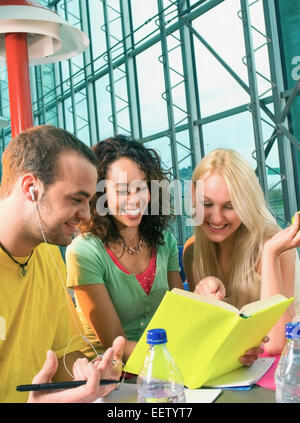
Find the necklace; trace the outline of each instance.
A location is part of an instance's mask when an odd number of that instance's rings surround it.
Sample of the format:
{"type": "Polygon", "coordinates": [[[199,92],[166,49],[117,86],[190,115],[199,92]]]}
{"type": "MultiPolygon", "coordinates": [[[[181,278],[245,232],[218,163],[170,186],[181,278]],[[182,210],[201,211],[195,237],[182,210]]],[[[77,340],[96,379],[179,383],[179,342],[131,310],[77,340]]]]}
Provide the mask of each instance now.
{"type": "Polygon", "coordinates": [[[125,251],[132,255],[136,255],[140,253],[143,249],[145,245],[145,241],[142,239],[140,239],[137,243],[135,247],[128,246],[123,238],[119,240],[119,242],[123,247],[125,251]]]}
{"type": "Polygon", "coordinates": [[[10,259],[20,266],[22,275],[25,276],[27,272],[26,267],[28,265],[29,261],[32,256],[33,252],[33,249],[32,252],[31,251],[30,255],[25,263],[21,263],[14,259],[12,256],[0,242],[0,246],[3,251],[7,254],[10,259]]]}

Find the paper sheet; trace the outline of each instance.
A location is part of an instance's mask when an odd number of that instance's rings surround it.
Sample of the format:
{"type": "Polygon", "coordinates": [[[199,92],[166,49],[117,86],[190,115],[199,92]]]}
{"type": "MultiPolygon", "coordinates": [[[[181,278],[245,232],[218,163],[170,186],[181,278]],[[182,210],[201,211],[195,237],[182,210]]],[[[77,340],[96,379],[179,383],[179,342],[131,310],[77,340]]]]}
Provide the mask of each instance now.
{"type": "Polygon", "coordinates": [[[260,379],[269,370],[273,363],[275,359],[272,357],[260,357],[249,367],[244,366],[208,382],[205,385],[209,387],[222,388],[243,387],[244,390],[246,386],[251,386],[250,387],[260,379]]]}
{"type": "MultiPolygon", "coordinates": [[[[279,358],[280,360],[280,355],[275,355],[277,356],[272,356],[275,360],[272,365],[268,371],[256,384],[264,388],[270,389],[275,391],[276,389],[274,378],[274,374],[278,364],[279,358]]],[[[259,356],[261,357],[269,357],[271,356],[266,353],[263,354],[259,356]]]]}

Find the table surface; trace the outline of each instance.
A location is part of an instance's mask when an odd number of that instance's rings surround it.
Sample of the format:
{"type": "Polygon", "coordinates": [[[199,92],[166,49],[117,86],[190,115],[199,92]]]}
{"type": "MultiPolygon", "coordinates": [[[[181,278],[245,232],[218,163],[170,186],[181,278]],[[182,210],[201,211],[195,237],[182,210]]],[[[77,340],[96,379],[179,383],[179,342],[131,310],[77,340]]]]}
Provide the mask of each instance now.
{"type": "Polygon", "coordinates": [[[213,402],[218,403],[275,403],[275,391],[268,389],[262,388],[258,385],[254,385],[251,389],[246,391],[236,390],[233,391],[229,390],[222,390],[221,395],[213,402]]]}
{"type": "MultiPolygon", "coordinates": [[[[269,389],[263,388],[257,385],[253,385],[250,390],[222,390],[221,394],[217,397],[214,403],[276,403],[275,396],[275,391],[269,389]]],[[[136,377],[132,377],[125,382],[127,383],[136,383],[136,377]]]]}

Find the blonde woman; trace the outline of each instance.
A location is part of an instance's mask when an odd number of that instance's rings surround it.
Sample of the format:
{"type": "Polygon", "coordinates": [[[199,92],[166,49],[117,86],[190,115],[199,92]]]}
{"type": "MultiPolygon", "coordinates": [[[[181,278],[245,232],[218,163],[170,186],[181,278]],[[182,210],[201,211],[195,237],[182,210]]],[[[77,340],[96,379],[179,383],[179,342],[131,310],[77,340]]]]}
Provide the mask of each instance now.
{"type": "Polygon", "coordinates": [[[227,149],[217,149],[208,154],[199,164],[193,172],[193,202],[200,201],[205,209],[203,223],[195,228],[195,236],[186,242],[183,258],[184,267],[190,290],[228,302],[239,308],[248,303],[280,293],[288,297],[295,296],[295,300],[268,334],[270,339],[264,349],[271,354],[280,354],[285,342],[284,325],[292,320],[296,313],[300,315],[300,271],[299,260],[295,247],[300,246],[299,213],[296,214],[294,223],[283,231],[279,226],[267,207],[263,193],[254,171],[243,157],[235,151],[227,149]],[[196,198],[195,183],[199,180],[203,182],[204,192],[202,198],[196,198]]]}

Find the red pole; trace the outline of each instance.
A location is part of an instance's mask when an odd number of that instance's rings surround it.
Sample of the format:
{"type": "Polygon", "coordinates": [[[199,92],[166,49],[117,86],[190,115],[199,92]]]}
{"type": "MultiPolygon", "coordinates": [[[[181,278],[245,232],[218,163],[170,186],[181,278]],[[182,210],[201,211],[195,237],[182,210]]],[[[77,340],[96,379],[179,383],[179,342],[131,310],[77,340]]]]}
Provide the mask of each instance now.
{"type": "MultiPolygon", "coordinates": [[[[29,73],[29,64],[27,42],[27,37],[26,33],[10,33],[5,35],[6,61],[7,65],[8,83],[10,105],[11,127],[12,137],[14,137],[24,130],[32,126],[33,126],[33,116],[31,98],[30,80],[29,73]]],[[[27,0],[0,0],[0,11],[2,6],[22,5],[27,6],[31,4],[27,0]]]]}
{"type": "Polygon", "coordinates": [[[27,43],[27,35],[24,33],[11,33],[5,35],[6,58],[7,66],[8,82],[10,107],[12,139],[14,137],[24,130],[33,126],[33,116],[31,98],[30,80],[29,73],[29,65],[27,43]]]}
{"type": "Polygon", "coordinates": [[[23,5],[27,6],[31,4],[30,0],[0,0],[0,6],[6,6],[23,5]]]}

